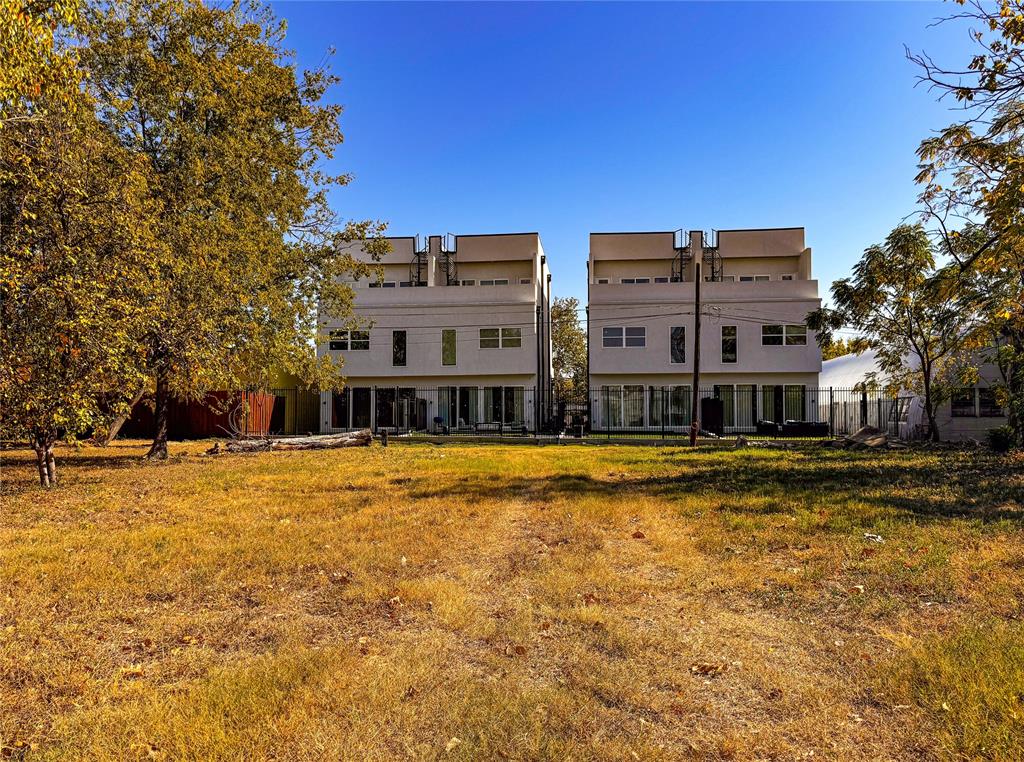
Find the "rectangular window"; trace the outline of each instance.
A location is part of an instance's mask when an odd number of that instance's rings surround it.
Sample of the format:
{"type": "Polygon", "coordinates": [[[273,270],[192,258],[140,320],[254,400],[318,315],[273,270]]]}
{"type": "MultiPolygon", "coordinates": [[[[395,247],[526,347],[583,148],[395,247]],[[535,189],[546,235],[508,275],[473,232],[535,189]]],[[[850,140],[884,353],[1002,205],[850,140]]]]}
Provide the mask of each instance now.
{"type": "Polygon", "coordinates": [[[483,286],[493,286],[494,284],[494,280],[492,279],[484,279],[480,280],[480,285],[483,286]]]}
{"type": "Polygon", "coordinates": [[[1002,417],[1004,414],[1002,407],[998,402],[995,389],[991,387],[978,387],[978,400],[979,416],[984,417],[1002,417]]]}
{"type": "Polygon", "coordinates": [[[352,351],[361,350],[370,350],[370,336],[369,331],[351,331],[350,348],[352,351]]]}
{"type": "Polygon", "coordinates": [[[803,346],[807,344],[806,325],[785,325],[785,344],[788,346],[803,346]]]}
{"type": "Polygon", "coordinates": [[[529,285],[533,282],[531,278],[520,278],[519,280],[519,284],[522,285],[529,285]]]}
{"type": "Polygon", "coordinates": [[[412,287],[412,282],[410,281],[400,281],[399,286],[403,288],[408,287],[412,287]]]}
{"type": "Polygon", "coordinates": [[[724,325],[721,329],[721,359],[722,363],[737,363],[737,326],[733,325],[724,325]]]}
{"type": "Polygon", "coordinates": [[[646,347],[646,331],[645,327],[625,327],[625,347],[646,347]]]}
{"type": "Polygon", "coordinates": [[[607,278],[598,278],[597,281],[598,284],[609,284],[609,279],[607,278]]]}
{"type": "Polygon", "coordinates": [[[499,286],[504,285],[508,285],[509,283],[508,279],[506,278],[504,279],[495,279],[494,281],[494,285],[499,286]]]}
{"type": "Polygon", "coordinates": [[[784,327],[781,325],[762,325],[762,346],[782,346],[784,343],[784,327]]]}
{"type": "Polygon", "coordinates": [[[461,280],[461,285],[464,286],[472,286],[476,285],[476,280],[474,279],[465,279],[461,280]]]}
{"type": "Polygon", "coordinates": [[[522,346],[521,341],[521,328],[501,328],[501,344],[502,348],[518,348],[522,346]]]}
{"type": "Polygon", "coordinates": [[[794,280],[794,275],[790,274],[783,274],[780,279],[783,281],[790,281],[794,280]]]}
{"type": "Polygon", "coordinates": [[[655,277],[654,280],[655,283],[666,283],[670,282],[668,277],[661,276],[663,277],[655,277]]]}
{"type": "Polygon", "coordinates": [[[754,275],[754,282],[765,282],[770,280],[770,275],[754,275]]]}
{"type": "Polygon", "coordinates": [[[396,282],[392,281],[386,281],[382,283],[382,287],[385,288],[395,288],[396,286],[396,282]]]}
{"type": "Polygon", "coordinates": [[[621,327],[604,327],[602,337],[602,346],[608,348],[623,347],[623,333],[624,329],[621,327]]]}
{"type": "Polygon", "coordinates": [[[742,282],[753,282],[754,280],[754,276],[748,275],[740,275],[739,277],[739,281],[742,282]]]}
{"type": "Polygon", "coordinates": [[[400,367],[406,366],[407,352],[407,332],[404,330],[395,330],[392,332],[393,344],[393,366],[400,367]]]}
{"type": "Polygon", "coordinates": [[[349,347],[349,332],[346,330],[331,330],[329,334],[329,349],[335,351],[347,351],[349,347]]]}
{"type": "Polygon", "coordinates": [[[633,277],[629,278],[623,278],[619,280],[623,284],[647,284],[651,282],[650,277],[633,277]]]}
{"type": "Polygon", "coordinates": [[[479,331],[479,344],[480,348],[500,348],[500,332],[498,328],[481,328],[479,331]]]}
{"type": "Polygon", "coordinates": [[[969,387],[958,389],[952,393],[951,400],[951,415],[954,417],[976,417],[975,398],[975,389],[969,387]]]}
{"type": "Polygon", "coordinates": [[[671,363],[678,364],[686,362],[685,351],[685,327],[681,326],[673,326],[670,330],[670,359],[671,363]]]}
{"type": "Polygon", "coordinates": [[[457,333],[456,329],[442,329],[442,365],[447,366],[452,366],[456,365],[457,351],[457,333]]]}

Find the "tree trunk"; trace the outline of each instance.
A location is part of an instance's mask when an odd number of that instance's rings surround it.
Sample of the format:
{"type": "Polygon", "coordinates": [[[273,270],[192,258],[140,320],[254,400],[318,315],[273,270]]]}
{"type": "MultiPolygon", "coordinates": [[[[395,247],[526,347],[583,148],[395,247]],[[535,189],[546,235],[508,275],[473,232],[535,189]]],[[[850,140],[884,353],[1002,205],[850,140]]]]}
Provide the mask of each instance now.
{"type": "Polygon", "coordinates": [[[41,486],[45,488],[50,486],[48,473],[46,465],[46,452],[33,441],[33,448],[36,452],[38,473],[41,486]]]}
{"type": "Polygon", "coordinates": [[[168,387],[167,371],[161,370],[157,372],[154,415],[155,425],[154,441],[145,457],[149,459],[157,459],[162,460],[168,458],[167,440],[168,434],[170,397],[168,387]]]}
{"type": "Polygon", "coordinates": [[[37,457],[37,468],[41,486],[45,488],[56,486],[57,482],[55,460],[53,450],[54,442],[45,437],[41,436],[33,436],[32,445],[37,457]]]}
{"type": "Polygon", "coordinates": [[[931,373],[930,366],[926,364],[924,379],[923,379],[925,411],[929,426],[929,439],[933,442],[939,442],[940,440],[931,390],[931,373]]]}
{"type": "Polygon", "coordinates": [[[1013,353],[1005,370],[1005,378],[1009,394],[1007,422],[1013,433],[1015,444],[1019,447],[1024,447],[1024,341],[1018,333],[1011,333],[1008,340],[1013,353]]]}
{"type": "Polygon", "coordinates": [[[112,422],[106,434],[101,441],[97,442],[102,446],[106,446],[115,439],[123,425],[129,418],[133,409],[142,399],[145,393],[145,387],[142,387],[134,397],[126,414],[122,414],[116,417],[112,422]]]}

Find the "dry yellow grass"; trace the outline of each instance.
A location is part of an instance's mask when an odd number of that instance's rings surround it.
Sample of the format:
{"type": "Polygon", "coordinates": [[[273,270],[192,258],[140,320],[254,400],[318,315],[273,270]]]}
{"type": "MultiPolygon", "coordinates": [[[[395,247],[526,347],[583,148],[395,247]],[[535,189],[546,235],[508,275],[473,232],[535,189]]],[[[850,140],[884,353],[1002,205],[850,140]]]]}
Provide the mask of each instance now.
{"type": "Polygon", "coordinates": [[[99,759],[546,759],[899,759],[1024,757],[1024,524],[1024,462],[976,453],[737,452],[615,447],[413,446],[203,458],[204,443],[175,444],[167,464],[141,464],[142,442],[59,452],[64,485],[49,493],[34,487],[30,452],[4,452],[0,528],[0,740],[8,757],[99,759]]]}

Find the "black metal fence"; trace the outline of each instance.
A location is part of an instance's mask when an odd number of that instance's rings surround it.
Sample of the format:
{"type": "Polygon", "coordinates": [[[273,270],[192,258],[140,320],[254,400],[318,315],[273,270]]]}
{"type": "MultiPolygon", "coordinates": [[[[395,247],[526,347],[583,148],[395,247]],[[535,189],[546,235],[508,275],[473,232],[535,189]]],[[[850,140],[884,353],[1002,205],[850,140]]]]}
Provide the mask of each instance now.
{"type": "MultiPolygon", "coordinates": [[[[623,383],[559,395],[552,390],[518,386],[452,386],[429,388],[406,386],[349,387],[317,399],[324,416],[324,431],[370,428],[375,432],[401,435],[517,437],[563,436],[621,438],[683,438],[690,434],[694,392],[689,385],[657,386],[623,383]]],[[[905,404],[895,396],[878,390],[822,388],[796,384],[719,384],[699,388],[698,415],[702,437],[742,434],[750,436],[820,438],[848,434],[867,424],[897,435],[905,404]]],[[[291,408],[283,404],[285,422],[291,408]]],[[[310,420],[314,412],[309,404],[310,420]]]]}

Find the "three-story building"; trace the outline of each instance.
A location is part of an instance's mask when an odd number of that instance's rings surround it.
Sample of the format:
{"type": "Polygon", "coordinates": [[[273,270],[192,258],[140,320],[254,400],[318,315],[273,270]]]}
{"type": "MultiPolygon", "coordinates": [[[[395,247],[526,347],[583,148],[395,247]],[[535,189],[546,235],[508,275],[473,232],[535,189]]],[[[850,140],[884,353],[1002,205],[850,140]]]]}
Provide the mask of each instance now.
{"type": "MultiPolygon", "coordinates": [[[[431,236],[427,238],[391,237],[391,251],[375,263],[380,274],[353,283],[357,327],[346,326],[330,316],[322,316],[329,339],[318,351],[342,359],[346,384],[342,392],[322,394],[322,432],[361,428],[479,433],[494,431],[532,431],[544,423],[546,405],[543,390],[550,387],[550,272],[538,233],[431,236]]],[[[353,245],[357,257],[371,261],[360,244],[353,245]]]]}
{"type": "Polygon", "coordinates": [[[711,237],[699,232],[594,233],[590,235],[588,320],[592,426],[597,429],[618,430],[659,427],[683,430],[691,424],[694,362],[695,280],[701,277],[700,396],[721,399],[722,424],[725,431],[755,430],[758,421],[811,420],[819,406],[815,396],[822,359],[814,337],[804,324],[807,313],[819,307],[818,286],[811,273],[811,250],[805,246],[803,228],[719,231],[711,237]]]}

